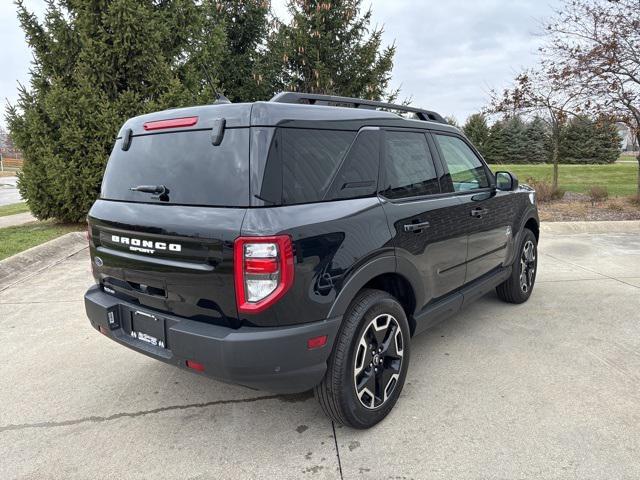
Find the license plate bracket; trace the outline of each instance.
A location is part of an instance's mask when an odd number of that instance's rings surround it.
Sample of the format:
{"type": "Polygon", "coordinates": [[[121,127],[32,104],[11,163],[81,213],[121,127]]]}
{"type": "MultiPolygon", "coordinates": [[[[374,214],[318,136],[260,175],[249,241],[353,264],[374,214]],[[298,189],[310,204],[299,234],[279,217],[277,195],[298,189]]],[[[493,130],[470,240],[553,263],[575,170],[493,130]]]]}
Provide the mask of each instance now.
{"type": "Polygon", "coordinates": [[[132,315],[132,323],[131,336],[154,346],[165,348],[166,346],[165,327],[165,321],[162,317],[144,312],[136,311],[132,315]]]}

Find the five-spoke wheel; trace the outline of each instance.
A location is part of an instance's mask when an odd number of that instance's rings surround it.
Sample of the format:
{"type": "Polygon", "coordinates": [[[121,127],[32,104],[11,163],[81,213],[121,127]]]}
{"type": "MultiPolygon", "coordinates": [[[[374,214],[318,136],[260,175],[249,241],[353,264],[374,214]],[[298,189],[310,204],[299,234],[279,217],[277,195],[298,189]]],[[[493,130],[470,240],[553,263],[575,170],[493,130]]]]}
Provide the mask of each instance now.
{"type": "Polygon", "coordinates": [[[385,291],[365,289],[358,294],[343,317],[341,329],[336,339],[325,377],[315,389],[316,396],[325,413],[336,422],[356,428],[369,428],[383,419],[390,412],[402,391],[410,359],[410,330],[405,310],[395,297],[385,291]]]}
{"type": "Polygon", "coordinates": [[[535,233],[526,227],[521,234],[512,266],[512,271],[510,276],[501,284],[496,289],[498,296],[506,302],[519,304],[525,302],[531,294],[534,287],[537,270],[537,238],[535,233]]]}
{"type": "Polygon", "coordinates": [[[533,241],[527,240],[523,247],[520,260],[520,287],[524,293],[528,293],[533,286],[535,276],[536,264],[536,247],[533,241]]]}
{"type": "Polygon", "coordinates": [[[354,360],[354,383],[357,396],[364,407],[370,409],[378,408],[386,402],[397,384],[402,367],[404,346],[402,332],[395,317],[389,314],[383,314],[377,316],[367,325],[362,334],[357,348],[354,360]]]}

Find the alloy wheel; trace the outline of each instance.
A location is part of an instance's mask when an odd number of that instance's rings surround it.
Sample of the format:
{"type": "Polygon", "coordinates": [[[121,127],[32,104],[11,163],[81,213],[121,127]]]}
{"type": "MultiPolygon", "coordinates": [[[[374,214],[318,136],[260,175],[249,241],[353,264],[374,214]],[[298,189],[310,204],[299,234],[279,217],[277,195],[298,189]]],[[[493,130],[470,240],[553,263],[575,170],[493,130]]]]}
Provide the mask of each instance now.
{"type": "Polygon", "coordinates": [[[523,293],[527,293],[532,289],[535,277],[536,265],[536,249],[535,245],[531,240],[527,240],[523,247],[520,262],[521,267],[520,272],[520,287],[523,293]]]}
{"type": "Polygon", "coordinates": [[[396,318],[389,314],[382,314],[373,319],[364,330],[357,347],[354,363],[354,381],[357,398],[366,409],[376,409],[384,405],[393,392],[398,382],[402,368],[404,345],[404,341],[401,329],[396,318]]]}

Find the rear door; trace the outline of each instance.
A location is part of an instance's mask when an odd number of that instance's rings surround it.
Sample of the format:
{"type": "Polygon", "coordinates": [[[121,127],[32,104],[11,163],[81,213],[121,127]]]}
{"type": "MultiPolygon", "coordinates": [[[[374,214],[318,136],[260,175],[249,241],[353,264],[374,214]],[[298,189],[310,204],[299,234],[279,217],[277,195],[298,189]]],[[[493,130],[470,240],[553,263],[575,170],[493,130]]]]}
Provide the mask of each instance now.
{"type": "Polygon", "coordinates": [[[233,274],[233,240],[239,236],[249,200],[249,128],[229,128],[218,146],[212,144],[212,129],[197,129],[133,135],[127,149],[123,137],[117,140],[105,172],[100,198],[91,209],[89,217],[94,275],[107,291],[139,305],[210,323],[234,326],[237,320],[233,274]],[[155,192],[149,191],[156,187],[163,187],[155,192]]]}
{"type": "Polygon", "coordinates": [[[421,291],[416,292],[416,310],[420,310],[431,301],[460,287],[464,283],[467,246],[467,233],[453,220],[460,203],[458,197],[442,194],[441,183],[444,173],[439,165],[435,164],[431,152],[429,136],[422,132],[403,130],[385,130],[383,140],[383,164],[380,195],[384,202],[383,206],[389,222],[400,270],[404,268],[415,268],[422,286],[421,291]]]}
{"type": "Polygon", "coordinates": [[[443,187],[446,191],[453,192],[462,204],[458,220],[468,232],[468,249],[466,261],[467,266],[466,271],[465,284],[502,265],[505,260],[510,243],[514,239],[511,227],[513,214],[507,192],[497,192],[491,186],[493,176],[484,162],[461,136],[454,134],[433,132],[433,138],[446,173],[443,187]]]}

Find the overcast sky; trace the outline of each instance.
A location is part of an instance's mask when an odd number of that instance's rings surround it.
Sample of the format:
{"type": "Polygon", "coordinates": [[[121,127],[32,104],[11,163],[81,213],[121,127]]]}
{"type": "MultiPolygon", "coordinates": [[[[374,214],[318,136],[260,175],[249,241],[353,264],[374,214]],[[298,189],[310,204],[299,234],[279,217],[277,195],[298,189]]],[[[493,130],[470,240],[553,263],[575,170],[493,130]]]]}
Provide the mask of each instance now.
{"type": "MultiPolygon", "coordinates": [[[[540,20],[549,15],[560,0],[449,0],[445,1],[425,0],[371,0],[374,24],[384,25],[386,44],[396,43],[397,51],[394,63],[392,86],[402,88],[401,97],[412,96],[414,105],[435,110],[444,115],[454,115],[460,122],[485,105],[489,89],[505,87],[519,69],[536,64],[536,52],[541,40],[537,34],[540,30],[540,20]]],[[[3,106],[7,101],[14,102],[17,96],[17,81],[28,85],[28,73],[31,56],[16,18],[15,7],[11,0],[0,0],[0,96],[3,106]]],[[[44,0],[26,0],[26,4],[39,14],[43,11],[44,0]]],[[[285,0],[273,0],[275,11],[282,16],[286,13],[285,0]]],[[[5,126],[3,111],[0,117],[0,125],[5,126]]]]}

